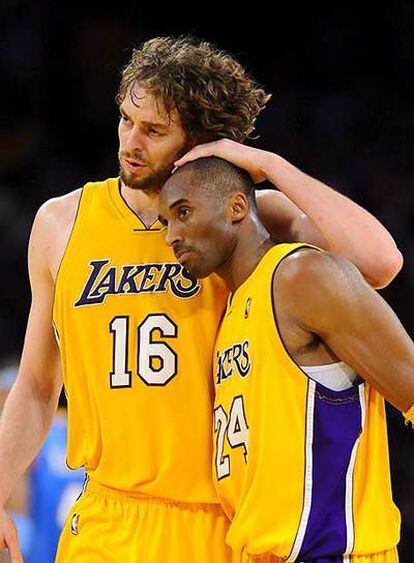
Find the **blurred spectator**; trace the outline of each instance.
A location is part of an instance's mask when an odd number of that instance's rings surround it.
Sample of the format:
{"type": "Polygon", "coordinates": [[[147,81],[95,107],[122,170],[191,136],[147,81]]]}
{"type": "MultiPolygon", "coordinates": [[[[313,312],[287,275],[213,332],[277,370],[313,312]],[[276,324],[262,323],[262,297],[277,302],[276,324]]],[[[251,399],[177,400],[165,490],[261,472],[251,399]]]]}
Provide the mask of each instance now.
{"type": "MultiPolygon", "coordinates": [[[[47,438],[36,460],[20,480],[12,493],[6,506],[18,529],[19,544],[24,558],[25,563],[54,563],[55,555],[59,536],[69,510],[82,490],[85,478],[84,470],[71,471],[66,464],[66,436],[67,426],[65,409],[60,408],[57,414],[47,438]]],[[[10,362],[0,370],[0,412],[17,375],[18,363],[10,362]]],[[[0,561],[8,561],[7,551],[1,551],[0,556],[0,561]]]]}

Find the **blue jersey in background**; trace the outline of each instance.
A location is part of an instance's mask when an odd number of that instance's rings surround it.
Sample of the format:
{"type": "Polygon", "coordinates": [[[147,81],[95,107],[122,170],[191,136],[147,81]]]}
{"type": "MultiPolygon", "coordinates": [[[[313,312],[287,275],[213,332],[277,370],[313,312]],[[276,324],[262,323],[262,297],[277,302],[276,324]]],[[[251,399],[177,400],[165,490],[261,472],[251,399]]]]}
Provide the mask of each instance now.
{"type": "Polygon", "coordinates": [[[70,470],[66,464],[66,438],[67,424],[65,415],[57,414],[47,438],[38,457],[32,467],[30,475],[30,504],[31,536],[29,555],[25,560],[29,563],[54,563],[59,536],[69,510],[82,490],[85,477],[84,469],[70,470]]]}

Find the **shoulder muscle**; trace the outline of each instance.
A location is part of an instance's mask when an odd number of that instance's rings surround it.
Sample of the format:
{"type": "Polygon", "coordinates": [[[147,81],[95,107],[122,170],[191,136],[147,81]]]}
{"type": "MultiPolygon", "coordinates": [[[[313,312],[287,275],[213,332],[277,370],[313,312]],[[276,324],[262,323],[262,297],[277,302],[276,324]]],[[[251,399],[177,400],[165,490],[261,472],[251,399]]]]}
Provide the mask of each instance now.
{"type": "Polygon", "coordinates": [[[278,276],[275,276],[273,291],[278,293],[280,301],[284,301],[291,317],[296,319],[300,325],[323,336],[325,327],[327,331],[340,323],[342,314],[349,316],[349,312],[358,309],[358,303],[367,298],[367,294],[375,294],[354,265],[347,260],[329,252],[322,252],[311,249],[303,249],[289,256],[282,262],[278,276]]]}
{"type": "Polygon", "coordinates": [[[30,273],[35,275],[41,271],[44,273],[48,271],[50,275],[54,278],[68,241],[75,219],[81,195],[81,188],[63,196],[51,199],[45,202],[39,209],[34,220],[29,243],[29,269],[30,273]]]}

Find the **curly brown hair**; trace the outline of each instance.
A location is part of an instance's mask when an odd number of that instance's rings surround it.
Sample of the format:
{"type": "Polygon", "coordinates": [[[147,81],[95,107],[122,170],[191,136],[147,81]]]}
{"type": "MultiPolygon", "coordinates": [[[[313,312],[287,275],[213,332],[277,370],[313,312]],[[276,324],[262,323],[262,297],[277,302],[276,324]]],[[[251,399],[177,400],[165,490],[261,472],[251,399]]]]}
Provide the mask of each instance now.
{"type": "Polygon", "coordinates": [[[228,138],[241,142],[253,132],[256,118],[265,106],[270,97],[232,56],[208,43],[189,36],[177,37],[157,37],[146,42],[138,49],[134,49],[131,60],[124,68],[116,100],[119,106],[129,92],[133,102],[137,103],[133,87],[137,82],[163,103],[168,117],[175,108],[180,116],[182,127],[188,136],[194,138],[199,142],[205,142],[221,138],[228,138]]]}

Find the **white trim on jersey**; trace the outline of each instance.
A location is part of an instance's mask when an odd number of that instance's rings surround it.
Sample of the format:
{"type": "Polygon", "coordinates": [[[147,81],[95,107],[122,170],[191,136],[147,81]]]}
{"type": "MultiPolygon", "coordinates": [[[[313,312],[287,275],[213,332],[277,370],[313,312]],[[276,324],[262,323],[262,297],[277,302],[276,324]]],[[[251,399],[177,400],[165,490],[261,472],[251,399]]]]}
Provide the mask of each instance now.
{"type": "Polygon", "coordinates": [[[89,476],[86,472],[85,477],[85,478],[82,489],[82,493],[80,494],[84,494],[87,486],[87,484],[89,481],[89,476]]]}
{"type": "Polygon", "coordinates": [[[359,399],[361,411],[361,434],[355,442],[351,455],[346,477],[345,508],[346,526],[347,538],[346,549],[344,555],[344,561],[349,561],[349,555],[354,547],[355,534],[353,514],[353,479],[357,452],[364,427],[365,421],[365,414],[366,410],[365,403],[365,384],[361,384],[359,387],[359,399]]]}
{"type": "Polygon", "coordinates": [[[55,324],[53,320],[52,325],[53,329],[55,338],[58,346],[60,349],[60,341],[59,336],[56,325],[55,324]]]}
{"type": "Polygon", "coordinates": [[[311,507],[313,484],[313,444],[314,422],[315,391],[316,387],[316,382],[309,379],[308,384],[308,390],[306,410],[306,425],[305,448],[305,465],[304,488],[304,497],[302,513],[298,530],[292,550],[287,560],[288,563],[295,561],[301,549],[308,523],[311,507]]]}
{"type": "Polygon", "coordinates": [[[303,370],[309,378],[334,391],[340,391],[352,388],[357,377],[357,373],[348,365],[345,362],[341,361],[330,364],[311,366],[300,366],[301,370],[303,370]]]}

